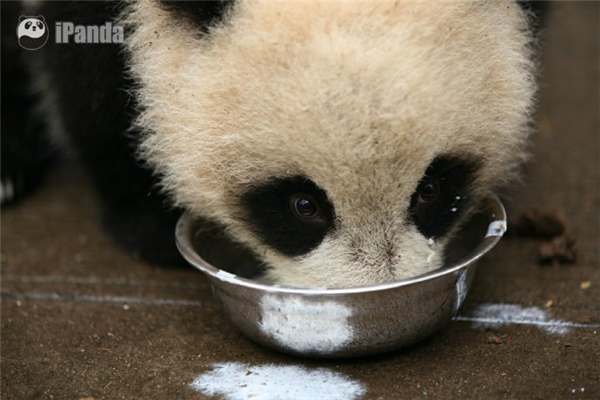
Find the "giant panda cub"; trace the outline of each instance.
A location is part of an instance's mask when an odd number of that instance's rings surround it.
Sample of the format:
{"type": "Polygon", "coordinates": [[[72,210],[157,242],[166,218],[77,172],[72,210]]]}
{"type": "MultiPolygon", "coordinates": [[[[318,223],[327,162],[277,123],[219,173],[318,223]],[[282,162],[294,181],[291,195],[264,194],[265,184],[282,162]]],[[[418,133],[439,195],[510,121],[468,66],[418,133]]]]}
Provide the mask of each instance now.
{"type": "Polygon", "coordinates": [[[347,287],[395,281],[439,268],[449,239],[483,199],[511,180],[526,156],[525,145],[530,128],[534,90],[532,39],[527,13],[516,3],[499,1],[417,2],[175,2],[132,1],[117,7],[114,3],[43,4],[34,11],[49,20],[101,25],[107,20],[125,27],[125,44],[52,45],[26,55],[52,137],[77,154],[104,200],[103,219],[119,243],[153,261],[171,264],[176,257],[172,237],[175,221],[182,208],[221,227],[229,237],[251,249],[264,264],[266,281],[296,286],[347,287]]]}

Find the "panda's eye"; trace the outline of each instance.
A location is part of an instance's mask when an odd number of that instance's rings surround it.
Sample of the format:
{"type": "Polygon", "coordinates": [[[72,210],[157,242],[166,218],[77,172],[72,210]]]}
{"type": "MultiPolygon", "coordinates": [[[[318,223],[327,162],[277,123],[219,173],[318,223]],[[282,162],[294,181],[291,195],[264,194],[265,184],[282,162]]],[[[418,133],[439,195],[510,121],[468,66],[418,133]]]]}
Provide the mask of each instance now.
{"type": "Polygon", "coordinates": [[[32,26],[32,22],[28,21],[27,23],[26,21],[25,28],[28,29],[32,26]]]}
{"type": "Polygon", "coordinates": [[[438,196],[440,191],[439,182],[436,180],[427,177],[422,180],[417,189],[418,196],[417,197],[417,205],[423,206],[428,205],[432,203],[436,200],[438,196]]]}
{"type": "Polygon", "coordinates": [[[41,22],[37,22],[37,25],[39,29],[43,29],[43,24],[41,22]]]}
{"type": "Polygon", "coordinates": [[[317,200],[312,196],[308,194],[304,193],[295,193],[290,198],[290,205],[295,217],[301,220],[306,221],[313,221],[319,219],[319,209],[317,200]]]}

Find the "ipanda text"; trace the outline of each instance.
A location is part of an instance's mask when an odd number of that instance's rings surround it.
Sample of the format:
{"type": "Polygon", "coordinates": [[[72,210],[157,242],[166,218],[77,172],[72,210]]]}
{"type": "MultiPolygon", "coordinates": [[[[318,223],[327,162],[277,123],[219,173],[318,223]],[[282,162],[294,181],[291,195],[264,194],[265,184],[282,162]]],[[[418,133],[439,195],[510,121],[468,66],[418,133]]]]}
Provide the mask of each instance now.
{"type": "Polygon", "coordinates": [[[55,33],[56,43],[63,44],[70,43],[71,38],[74,43],[123,43],[124,39],[124,30],[122,26],[116,25],[113,26],[111,22],[107,22],[103,25],[99,26],[95,25],[76,25],[71,22],[56,22],[56,28],[55,33]]]}

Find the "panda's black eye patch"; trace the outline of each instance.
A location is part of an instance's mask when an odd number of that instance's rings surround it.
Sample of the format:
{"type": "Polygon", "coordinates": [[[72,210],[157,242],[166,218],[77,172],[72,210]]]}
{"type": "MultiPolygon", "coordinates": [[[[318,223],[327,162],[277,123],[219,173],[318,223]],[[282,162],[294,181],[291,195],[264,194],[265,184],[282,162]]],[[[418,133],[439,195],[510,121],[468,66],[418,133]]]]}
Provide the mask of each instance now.
{"type": "Polygon", "coordinates": [[[190,21],[195,25],[203,32],[208,32],[209,27],[218,23],[224,19],[227,12],[232,6],[234,2],[233,0],[215,0],[211,1],[177,0],[173,1],[169,0],[160,0],[160,3],[163,8],[172,12],[176,15],[183,17],[190,21]]]}
{"type": "Polygon", "coordinates": [[[28,21],[30,22],[26,22],[25,24],[25,28],[28,29],[32,26],[32,22],[28,21]]]}
{"type": "Polygon", "coordinates": [[[446,155],[435,158],[428,167],[411,198],[410,207],[410,216],[417,229],[426,237],[438,238],[448,233],[466,203],[470,185],[479,166],[478,161],[462,156],[446,155]]]}
{"type": "Polygon", "coordinates": [[[334,210],[325,192],[309,179],[301,176],[278,178],[256,186],[245,192],[241,197],[242,204],[246,213],[244,217],[245,222],[251,226],[254,232],[258,236],[267,244],[283,254],[290,256],[298,256],[308,253],[320,244],[328,232],[334,228],[334,210]]]}

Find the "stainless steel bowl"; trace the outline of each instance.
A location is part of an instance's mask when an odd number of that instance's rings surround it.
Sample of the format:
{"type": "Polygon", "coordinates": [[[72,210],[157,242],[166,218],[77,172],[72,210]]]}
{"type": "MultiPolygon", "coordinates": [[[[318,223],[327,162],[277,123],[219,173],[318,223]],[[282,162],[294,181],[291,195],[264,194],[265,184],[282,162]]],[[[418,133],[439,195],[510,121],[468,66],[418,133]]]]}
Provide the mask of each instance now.
{"type": "Polygon", "coordinates": [[[295,355],[324,358],[345,358],[380,353],[411,345],[441,329],[456,314],[466,295],[475,271],[475,262],[494,247],[506,230],[506,213],[500,201],[494,197],[486,200],[481,212],[464,225],[456,240],[449,245],[446,257],[446,265],[434,271],[409,279],[378,285],[340,289],[314,288],[298,288],[265,284],[236,275],[236,266],[244,266],[243,270],[251,269],[255,262],[249,253],[230,243],[200,222],[191,219],[189,214],[182,215],[176,229],[176,238],[179,249],[187,261],[207,275],[211,282],[214,294],[233,323],[249,338],[267,347],[295,355]],[[210,264],[221,265],[222,270],[210,264]]]}

